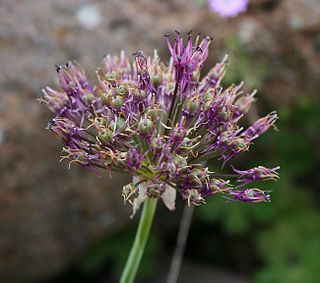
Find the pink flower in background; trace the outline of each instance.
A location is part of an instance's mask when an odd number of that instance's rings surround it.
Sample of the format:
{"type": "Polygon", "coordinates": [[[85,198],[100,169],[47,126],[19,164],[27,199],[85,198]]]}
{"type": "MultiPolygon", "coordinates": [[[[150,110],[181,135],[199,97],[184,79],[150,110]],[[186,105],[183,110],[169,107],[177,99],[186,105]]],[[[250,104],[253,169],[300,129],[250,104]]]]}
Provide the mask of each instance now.
{"type": "Polygon", "coordinates": [[[208,1],[210,10],[219,14],[223,17],[234,17],[238,15],[240,13],[246,11],[248,4],[249,0],[210,0],[208,1]]]}

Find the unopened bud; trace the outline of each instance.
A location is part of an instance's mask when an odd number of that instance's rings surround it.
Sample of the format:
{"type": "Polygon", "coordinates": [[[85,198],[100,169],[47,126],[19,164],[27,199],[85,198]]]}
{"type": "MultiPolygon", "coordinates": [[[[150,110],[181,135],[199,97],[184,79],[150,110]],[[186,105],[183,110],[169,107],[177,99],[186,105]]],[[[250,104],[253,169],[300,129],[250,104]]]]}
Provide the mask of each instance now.
{"type": "Polygon", "coordinates": [[[154,126],[153,122],[149,119],[145,118],[146,119],[143,119],[139,122],[138,127],[140,134],[144,135],[148,135],[152,133],[154,130],[154,126]]]}
{"type": "Polygon", "coordinates": [[[123,118],[119,117],[116,121],[112,121],[110,122],[110,126],[109,126],[112,131],[120,131],[124,130],[126,125],[126,121],[123,118]]]}
{"type": "Polygon", "coordinates": [[[156,88],[162,84],[162,80],[163,80],[161,75],[160,74],[156,74],[152,76],[151,77],[151,82],[155,88],[156,88]]]}
{"type": "Polygon", "coordinates": [[[122,96],[116,96],[116,97],[112,99],[111,104],[114,108],[118,109],[122,107],[124,104],[124,100],[122,96]]]}
{"type": "Polygon", "coordinates": [[[107,129],[105,129],[101,131],[98,135],[98,137],[97,137],[100,143],[107,143],[112,142],[113,138],[113,134],[111,130],[107,129]]]}
{"type": "Polygon", "coordinates": [[[138,101],[141,101],[147,98],[147,93],[145,91],[141,90],[135,90],[133,94],[134,99],[138,101]]]}

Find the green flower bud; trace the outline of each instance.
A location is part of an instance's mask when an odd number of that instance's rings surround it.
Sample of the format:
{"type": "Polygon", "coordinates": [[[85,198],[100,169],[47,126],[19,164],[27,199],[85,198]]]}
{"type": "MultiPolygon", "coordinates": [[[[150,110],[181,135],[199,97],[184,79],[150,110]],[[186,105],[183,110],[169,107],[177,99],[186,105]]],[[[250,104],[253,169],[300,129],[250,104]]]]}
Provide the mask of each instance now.
{"type": "Polygon", "coordinates": [[[159,116],[160,112],[158,109],[152,108],[148,110],[148,117],[153,121],[155,121],[158,116],[159,116]]]}
{"type": "Polygon", "coordinates": [[[125,97],[128,95],[128,89],[126,85],[123,84],[118,87],[114,89],[114,91],[115,95],[125,97]]]}
{"type": "Polygon", "coordinates": [[[163,79],[161,75],[159,74],[155,74],[154,76],[150,76],[152,77],[150,78],[151,82],[155,88],[156,88],[162,84],[163,79]]]}
{"type": "Polygon", "coordinates": [[[138,100],[139,101],[143,100],[147,98],[147,93],[145,91],[141,90],[135,90],[133,94],[134,99],[138,100]]]}
{"type": "Polygon", "coordinates": [[[167,89],[168,93],[169,91],[174,89],[175,87],[175,83],[173,82],[169,82],[167,85],[167,89]]]}
{"type": "Polygon", "coordinates": [[[99,96],[102,104],[105,105],[110,105],[110,95],[108,93],[104,93],[104,92],[99,95],[99,96]]]}
{"type": "Polygon", "coordinates": [[[126,121],[122,118],[120,117],[115,121],[111,121],[109,127],[111,130],[112,131],[120,131],[124,130],[126,125],[126,121]]]}
{"type": "Polygon", "coordinates": [[[118,73],[114,72],[109,72],[111,73],[106,73],[104,76],[104,78],[107,82],[112,83],[118,80],[119,78],[119,77],[118,73]]]}
{"type": "Polygon", "coordinates": [[[94,99],[94,95],[90,92],[86,92],[83,96],[82,94],[82,99],[84,103],[88,105],[88,104],[92,104],[92,103],[94,99]]]}
{"type": "Polygon", "coordinates": [[[124,98],[121,96],[116,96],[111,102],[111,104],[113,107],[118,109],[122,107],[124,103],[124,98]]]}
{"type": "Polygon", "coordinates": [[[199,101],[197,100],[187,100],[185,103],[184,107],[184,111],[190,114],[192,114],[198,111],[200,107],[199,101]]]}
{"type": "Polygon", "coordinates": [[[100,143],[108,143],[112,142],[113,138],[113,134],[111,130],[109,129],[103,129],[98,135],[98,139],[100,143]]]}
{"type": "Polygon", "coordinates": [[[138,127],[139,132],[143,135],[146,135],[151,134],[154,130],[154,126],[153,122],[149,119],[143,119],[139,122],[138,127]]]}

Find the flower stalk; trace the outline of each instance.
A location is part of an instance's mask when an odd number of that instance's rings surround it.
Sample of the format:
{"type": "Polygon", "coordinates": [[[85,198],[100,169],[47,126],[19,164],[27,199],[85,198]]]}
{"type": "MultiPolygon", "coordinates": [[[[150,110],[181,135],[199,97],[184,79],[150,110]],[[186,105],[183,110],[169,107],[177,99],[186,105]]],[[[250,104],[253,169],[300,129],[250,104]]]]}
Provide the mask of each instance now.
{"type": "Polygon", "coordinates": [[[157,199],[153,198],[147,198],[144,202],[143,210],[141,215],[139,224],[133,244],[129,255],[123,271],[121,276],[120,283],[130,283],[134,282],[144,251],[149,235],[153,221],[154,216],[156,209],[157,203],[157,199]]]}

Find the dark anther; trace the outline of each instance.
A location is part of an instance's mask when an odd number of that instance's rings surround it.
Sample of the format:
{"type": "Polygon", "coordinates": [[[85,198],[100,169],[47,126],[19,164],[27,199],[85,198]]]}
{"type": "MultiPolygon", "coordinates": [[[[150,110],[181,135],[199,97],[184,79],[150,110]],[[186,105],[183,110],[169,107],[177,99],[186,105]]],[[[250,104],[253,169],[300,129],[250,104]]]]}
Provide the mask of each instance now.
{"type": "Polygon", "coordinates": [[[55,64],[56,72],[59,73],[61,69],[61,67],[57,65],[56,65],[55,64]]]}
{"type": "Polygon", "coordinates": [[[170,34],[168,33],[163,35],[166,37],[170,37],[170,34]]]}
{"type": "Polygon", "coordinates": [[[200,46],[196,47],[195,51],[196,50],[197,51],[203,52],[202,48],[200,46]]]}
{"type": "Polygon", "coordinates": [[[50,120],[47,124],[47,129],[52,131],[52,127],[55,125],[55,121],[54,120],[50,120]]]}
{"type": "Polygon", "coordinates": [[[68,69],[71,65],[71,62],[69,60],[66,64],[66,66],[68,69]]]}
{"type": "Polygon", "coordinates": [[[175,30],[175,33],[180,36],[181,34],[179,31],[175,30]]]}
{"type": "Polygon", "coordinates": [[[145,58],[144,57],[143,51],[137,51],[133,53],[132,52],[132,56],[139,57],[145,58]]]}

